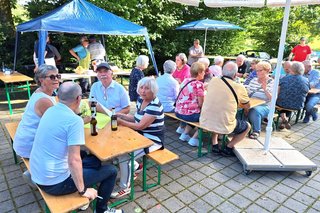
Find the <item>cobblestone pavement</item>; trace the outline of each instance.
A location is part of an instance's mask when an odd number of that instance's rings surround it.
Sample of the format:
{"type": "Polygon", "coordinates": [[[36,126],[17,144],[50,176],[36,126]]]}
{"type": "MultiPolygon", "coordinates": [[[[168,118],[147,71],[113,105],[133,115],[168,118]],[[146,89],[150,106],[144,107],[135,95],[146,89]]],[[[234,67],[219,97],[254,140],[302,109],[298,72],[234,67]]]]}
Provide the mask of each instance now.
{"type": "MultiPolygon", "coordinates": [[[[209,154],[201,158],[197,158],[197,149],[185,143],[178,140],[178,136],[175,132],[178,122],[168,119],[166,120],[165,147],[179,155],[180,159],[164,166],[161,185],[151,189],[147,192],[143,192],[141,187],[142,179],[141,174],[136,181],[136,196],[134,201],[120,206],[126,212],[134,212],[141,209],[145,212],[251,212],[261,213],[266,212],[320,212],[320,175],[318,170],[312,173],[311,177],[306,177],[304,172],[253,172],[247,176],[243,174],[242,165],[236,157],[225,157],[209,154]]],[[[1,123],[0,132],[1,143],[0,150],[0,212],[26,212],[30,213],[43,212],[44,203],[38,191],[32,190],[22,179],[20,167],[14,163],[9,137],[3,123],[20,120],[22,113],[8,116],[8,110],[1,107],[0,118],[1,123]]],[[[272,134],[283,138],[319,166],[320,158],[320,120],[307,125],[300,122],[292,127],[290,131],[275,132],[272,134]]],[[[156,177],[156,169],[148,169],[149,179],[154,181],[156,177]]],[[[91,212],[90,209],[84,212],[91,212]]]]}

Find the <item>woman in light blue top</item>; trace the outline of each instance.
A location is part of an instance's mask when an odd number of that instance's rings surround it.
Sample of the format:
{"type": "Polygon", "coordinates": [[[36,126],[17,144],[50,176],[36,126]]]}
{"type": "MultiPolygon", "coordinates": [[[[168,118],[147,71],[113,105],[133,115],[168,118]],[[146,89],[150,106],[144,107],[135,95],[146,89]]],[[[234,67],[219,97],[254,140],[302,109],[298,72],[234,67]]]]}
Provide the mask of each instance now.
{"type": "Polygon", "coordinates": [[[39,86],[39,87],[32,95],[27,105],[21,121],[17,129],[14,139],[13,147],[18,155],[25,158],[29,158],[31,151],[36,131],[38,127],[41,118],[47,109],[55,104],[55,99],[52,95],[54,91],[59,87],[59,78],[60,80],[62,75],[58,74],[58,70],[55,66],[42,64],[39,68],[35,74],[35,80],[39,86]]]}

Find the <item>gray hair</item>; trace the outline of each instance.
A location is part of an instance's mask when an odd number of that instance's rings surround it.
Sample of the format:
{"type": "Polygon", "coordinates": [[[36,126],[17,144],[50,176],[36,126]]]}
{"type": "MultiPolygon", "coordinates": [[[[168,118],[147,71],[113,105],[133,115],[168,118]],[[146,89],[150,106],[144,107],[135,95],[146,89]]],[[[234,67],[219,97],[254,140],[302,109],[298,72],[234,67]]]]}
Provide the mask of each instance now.
{"type": "Polygon", "coordinates": [[[206,68],[208,68],[210,64],[210,62],[208,58],[204,57],[200,58],[199,57],[198,62],[199,62],[204,64],[206,68]]]}
{"type": "Polygon", "coordinates": [[[240,59],[245,60],[247,58],[242,54],[241,54],[237,56],[237,59],[240,59]]]}
{"type": "Polygon", "coordinates": [[[136,66],[139,67],[147,67],[149,62],[149,60],[148,56],[144,55],[139,55],[136,60],[136,66]]]}
{"type": "Polygon", "coordinates": [[[58,90],[58,94],[59,102],[63,103],[67,105],[68,105],[75,101],[79,95],[82,95],[81,87],[78,84],[71,81],[69,81],[61,84],[58,90]]]}
{"type": "Polygon", "coordinates": [[[163,65],[163,69],[165,73],[172,74],[176,69],[176,63],[174,61],[170,60],[166,60],[163,65]]]}
{"type": "Polygon", "coordinates": [[[222,75],[225,76],[229,77],[234,78],[234,77],[236,74],[238,70],[238,68],[237,64],[231,61],[227,62],[223,67],[222,71],[222,75]]]}
{"type": "Polygon", "coordinates": [[[294,74],[299,75],[305,74],[304,73],[305,69],[303,63],[299,62],[293,62],[291,67],[291,71],[292,70],[294,74]]]}
{"type": "Polygon", "coordinates": [[[224,58],[222,56],[218,56],[214,58],[214,64],[216,65],[220,63],[223,63],[224,62],[224,58]]]}
{"type": "Polygon", "coordinates": [[[151,90],[155,99],[156,96],[158,91],[158,86],[155,79],[152,77],[146,77],[142,78],[138,83],[137,88],[137,92],[140,96],[139,92],[139,88],[143,86],[148,86],[151,90]]]}
{"type": "Polygon", "coordinates": [[[187,57],[185,53],[180,53],[175,56],[178,57],[179,57],[184,65],[185,64],[187,63],[187,57]]]}
{"type": "Polygon", "coordinates": [[[40,79],[42,78],[45,78],[47,75],[49,71],[57,71],[58,73],[58,69],[54,66],[50,65],[42,64],[37,70],[35,74],[34,80],[35,80],[38,86],[42,86],[41,85],[40,79]]]}

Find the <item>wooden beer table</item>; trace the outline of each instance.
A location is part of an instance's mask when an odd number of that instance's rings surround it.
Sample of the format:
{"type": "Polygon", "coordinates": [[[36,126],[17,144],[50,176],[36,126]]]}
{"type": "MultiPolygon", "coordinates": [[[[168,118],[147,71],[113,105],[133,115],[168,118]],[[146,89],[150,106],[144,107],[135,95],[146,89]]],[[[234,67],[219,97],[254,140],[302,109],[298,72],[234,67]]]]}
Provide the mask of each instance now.
{"type": "MultiPolygon", "coordinates": [[[[110,121],[103,129],[98,129],[98,136],[91,136],[90,129],[85,129],[85,145],[89,150],[93,154],[102,161],[109,160],[121,155],[129,154],[131,159],[131,165],[134,165],[134,151],[148,147],[154,144],[152,141],[135,131],[127,127],[119,126],[117,131],[111,131],[110,121]]],[[[134,200],[134,166],[131,166],[131,189],[130,193],[129,200],[134,200]]],[[[113,207],[122,203],[128,201],[128,199],[123,199],[112,204],[111,207],[113,207]]]]}
{"type": "Polygon", "coordinates": [[[30,92],[30,85],[29,81],[32,81],[33,79],[27,76],[17,72],[15,72],[9,75],[6,75],[2,72],[0,72],[0,79],[5,85],[5,90],[7,98],[10,115],[14,114],[13,113],[13,112],[11,104],[10,94],[18,92],[22,92],[26,90],[23,89],[27,89],[28,97],[29,99],[31,95],[30,92]],[[15,83],[23,83],[20,85],[15,85],[15,83]]]}

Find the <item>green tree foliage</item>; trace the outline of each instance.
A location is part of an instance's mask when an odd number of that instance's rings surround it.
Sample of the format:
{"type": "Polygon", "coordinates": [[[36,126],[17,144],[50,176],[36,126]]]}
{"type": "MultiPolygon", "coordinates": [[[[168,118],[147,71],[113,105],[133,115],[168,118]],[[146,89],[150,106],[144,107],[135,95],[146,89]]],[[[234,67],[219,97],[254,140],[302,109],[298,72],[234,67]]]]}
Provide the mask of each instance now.
{"type": "MultiPolygon", "coordinates": [[[[276,56],[279,42],[283,15],[283,8],[240,8],[236,7],[232,8],[208,8],[202,3],[197,7],[186,6],[164,0],[87,0],[97,6],[137,24],[147,27],[159,69],[162,70],[162,64],[165,60],[170,59],[174,60],[176,54],[182,52],[187,53],[195,38],[199,38],[202,44],[204,40],[204,31],[177,31],[175,28],[188,22],[206,18],[226,21],[243,27],[246,30],[240,31],[208,31],[207,40],[206,53],[210,55],[235,55],[247,49],[260,49],[270,53],[271,55],[276,56]]],[[[311,38],[315,35],[319,34],[320,28],[320,6],[291,7],[290,20],[287,37],[287,51],[291,51],[292,45],[296,44],[300,36],[307,36],[311,38]]],[[[109,60],[113,62],[122,68],[133,68],[135,59],[139,54],[149,54],[143,37],[121,36],[109,36],[105,36],[108,56],[109,60]]],[[[53,43],[61,52],[63,59],[63,63],[67,63],[74,62],[68,50],[78,44],[80,35],[53,33],[51,35],[53,43]]],[[[31,20],[50,11],[67,2],[66,0],[31,0],[26,7],[31,20]]],[[[37,38],[36,33],[26,33],[22,35],[19,51],[19,64],[32,64],[33,43],[37,38]]],[[[5,41],[0,37],[0,45],[5,41]]],[[[9,34],[1,30],[5,35],[9,34]]],[[[9,55],[13,58],[11,51],[9,55]]],[[[15,45],[9,41],[10,45],[15,45]]]]}

